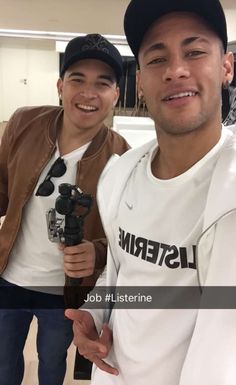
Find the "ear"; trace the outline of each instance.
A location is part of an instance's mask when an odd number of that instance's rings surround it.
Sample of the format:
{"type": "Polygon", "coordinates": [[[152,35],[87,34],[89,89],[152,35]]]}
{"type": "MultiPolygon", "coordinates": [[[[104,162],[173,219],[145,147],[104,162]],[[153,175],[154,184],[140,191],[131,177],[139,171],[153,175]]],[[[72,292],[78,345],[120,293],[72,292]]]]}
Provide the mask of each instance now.
{"type": "Polygon", "coordinates": [[[136,80],[137,88],[138,98],[141,99],[142,99],[144,95],[143,92],[142,86],[141,75],[140,70],[137,70],[136,75],[136,80]]]}
{"type": "Polygon", "coordinates": [[[63,81],[60,77],[57,82],[57,87],[59,98],[61,98],[63,85],[63,81]]]}
{"type": "Polygon", "coordinates": [[[115,90],[115,95],[113,103],[113,107],[115,107],[119,98],[120,94],[120,88],[117,86],[115,90]]]}
{"type": "Polygon", "coordinates": [[[232,82],[234,74],[234,57],[232,52],[229,52],[225,54],[223,60],[223,86],[228,85],[232,82]]]}

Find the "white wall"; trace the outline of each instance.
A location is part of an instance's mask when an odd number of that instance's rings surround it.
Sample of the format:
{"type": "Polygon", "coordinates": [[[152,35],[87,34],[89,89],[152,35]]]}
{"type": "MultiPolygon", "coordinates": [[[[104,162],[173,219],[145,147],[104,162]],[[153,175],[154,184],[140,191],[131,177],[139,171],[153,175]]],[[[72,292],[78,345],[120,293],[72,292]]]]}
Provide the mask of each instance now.
{"type": "Polygon", "coordinates": [[[131,146],[133,148],[137,147],[155,138],[156,138],[156,134],[154,122],[151,118],[147,117],[143,117],[121,116],[114,116],[113,121],[113,129],[121,134],[127,141],[131,146]]]}
{"type": "MultiPolygon", "coordinates": [[[[229,42],[231,42],[236,41],[236,9],[226,9],[225,11],[227,22],[228,38],[229,42]]],[[[235,1],[236,3],[236,0],[235,1]]]]}
{"type": "MultiPolygon", "coordinates": [[[[27,105],[58,104],[58,100],[56,88],[56,84],[59,73],[59,55],[55,50],[55,42],[47,40],[24,39],[0,38],[0,122],[8,120],[10,116],[17,107],[27,105]]],[[[232,7],[228,1],[225,0],[225,10],[227,21],[229,42],[236,41],[236,9],[232,7]]],[[[125,8],[125,5],[128,0],[122,0],[122,7],[125,8]]]]}
{"type": "Polygon", "coordinates": [[[55,50],[53,43],[51,48],[39,42],[35,43],[25,40],[17,42],[7,41],[0,42],[0,121],[7,121],[11,115],[18,107],[23,106],[50,104],[58,105],[58,97],[56,88],[56,84],[59,74],[59,55],[55,50]]]}

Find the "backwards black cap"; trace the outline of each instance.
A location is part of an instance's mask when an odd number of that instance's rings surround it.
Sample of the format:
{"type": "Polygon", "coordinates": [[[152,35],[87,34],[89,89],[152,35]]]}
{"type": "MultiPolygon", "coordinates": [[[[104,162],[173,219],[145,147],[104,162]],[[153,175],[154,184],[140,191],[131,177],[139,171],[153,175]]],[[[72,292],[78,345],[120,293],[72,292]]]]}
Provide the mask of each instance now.
{"type": "Polygon", "coordinates": [[[105,38],[99,34],[87,34],[89,35],[77,37],[71,40],[68,44],[65,51],[64,58],[60,73],[61,78],[68,68],[77,61],[84,59],[95,59],[100,60],[104,62],[110,66],[114,70],[118,83],[122,75],[123,67],[122,58],[117,48],[105,38]]]}
{"type": "Polygon", "coordinates": [[[152,24],[155,21],[166,14],[173,12],[191,12],[196,14],[203,18],[221,39],[225,53],[227,49],[227,29],[225,15],[223,9],[219,0],[142,0],[131,0],[126,11],[124,21],[124,28],[128,43],[136,58],[138,57],[139,50],[144,36],[147,31],[152,24]]]}

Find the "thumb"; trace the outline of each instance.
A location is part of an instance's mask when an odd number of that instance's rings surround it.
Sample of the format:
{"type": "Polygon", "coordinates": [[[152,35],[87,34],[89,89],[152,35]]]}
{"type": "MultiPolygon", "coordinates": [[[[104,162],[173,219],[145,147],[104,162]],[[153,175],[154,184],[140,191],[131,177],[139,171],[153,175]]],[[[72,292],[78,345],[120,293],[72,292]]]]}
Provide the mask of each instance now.
{"type": "Polygon", "coordinates": [[[85,316],[84,312],[80,310],[70,309],[66,309],[65,312],[65,316],[73,321],[81,321],[79,322],[83,321],[83,320],[85,316]]]}

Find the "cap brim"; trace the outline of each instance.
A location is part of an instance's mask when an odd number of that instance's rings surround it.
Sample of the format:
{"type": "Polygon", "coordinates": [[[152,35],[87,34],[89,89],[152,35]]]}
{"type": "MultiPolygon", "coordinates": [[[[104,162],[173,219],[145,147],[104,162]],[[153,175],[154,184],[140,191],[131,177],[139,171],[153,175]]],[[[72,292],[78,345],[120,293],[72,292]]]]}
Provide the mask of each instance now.
{"type": "Polygon", "coordinates": [[[73,64],[77,61],[85,59],[93,59],[100,60],[104,62],[110,66],[113,70],[115,74],[118,83],[122,75],[122,67],[109,55],[104,52],[96,50],[88,50],[79,53],[71,57],[62,68],[59,76],[63,76],[67,69],[73,64]]]}

